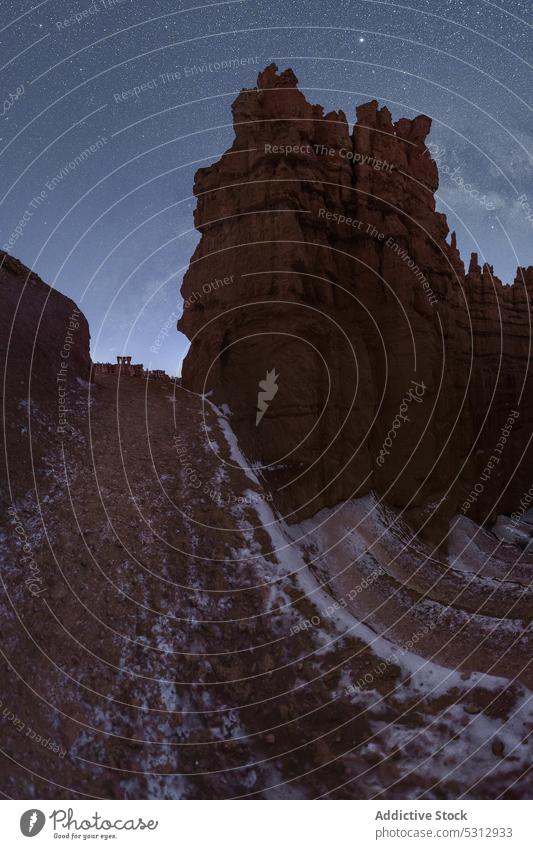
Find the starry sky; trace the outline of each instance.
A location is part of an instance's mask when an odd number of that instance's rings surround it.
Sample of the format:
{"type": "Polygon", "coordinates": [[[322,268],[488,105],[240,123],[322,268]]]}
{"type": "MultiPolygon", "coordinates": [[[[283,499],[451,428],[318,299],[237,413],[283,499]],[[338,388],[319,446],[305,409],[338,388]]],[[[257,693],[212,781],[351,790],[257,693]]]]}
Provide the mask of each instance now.
{"type": "Polygon", "coordinates": [[[223,3],[197,0],[79,0],[8,0],[1,3],[2,102],[0,106],[0,245],[81,306],[91,325],[93,360],[108,361],[125,352],[147,366],[178,374],[187,342],[173,327],[182,307],[178,288],[198,238],[192,223],[194,170],[217,160],[233,139],[230,105],[241,87],[254,87],[258,71],[271,62],[293,68],[308,99],[330,109],[342,108],[353,123],[356,104],[375,98],[390,108],[394,118],[425,113],[434,119],[430,139],[442,171],[437,207],[446,213],[465,260],[474,249],[506,283],[513,281],[517,265],[533,265],[533,225],[524,204],[533,206],[531,96],[531,0],[406,0],[405,4],[378,0],[232,0],[223,3]],[[239,59],[239,67],[202,71],[202,64],[239,59]]]}

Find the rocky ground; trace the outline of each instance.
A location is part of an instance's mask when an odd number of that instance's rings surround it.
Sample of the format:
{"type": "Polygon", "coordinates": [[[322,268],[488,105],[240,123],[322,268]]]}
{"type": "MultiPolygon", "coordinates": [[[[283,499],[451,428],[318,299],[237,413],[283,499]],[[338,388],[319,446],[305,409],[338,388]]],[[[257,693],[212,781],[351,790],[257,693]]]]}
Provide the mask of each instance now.
{"type": "Polygon", "coordinates": [[[56,441],[35,470],[35,488],[15,499],[1,535],[4,591],[2,602],[2,794],[16,798],[315,798],[435,798],[524,797],[530,792],[531,737],[531,609],[526,585],[531,574],[522,550],[460,519],[447,563],[415,541],[398,516],[372,493],[289,527],[275,512],[270,494],[240,451],[228,418],[207,399],[173,383],[100,376],[71,393],[69,433],[56,441]]]}

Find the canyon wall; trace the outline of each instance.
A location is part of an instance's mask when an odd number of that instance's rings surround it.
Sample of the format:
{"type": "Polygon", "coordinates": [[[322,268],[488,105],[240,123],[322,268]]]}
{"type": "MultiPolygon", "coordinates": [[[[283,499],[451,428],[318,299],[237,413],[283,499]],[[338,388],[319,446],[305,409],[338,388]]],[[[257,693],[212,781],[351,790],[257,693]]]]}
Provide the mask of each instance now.
{"type": "Polygon", "coordinates": [[[3,365],[2,386],[5,449],[2,453],[2,477],[8,484],[1,488],[3,497],[12,501],[33,487],[35,469],[47,451],[68,435],[72,390],[79,387],[79,380],[89,380],[91,364],[89,349],[89,330],[87,321],[74,302],[46,284],[33,272],[8,254],[0,251],[0,294],[2,305],[0,316],[0,361],[3,365]]]}
{"type": "Polygon", "coordinates": [[[514,285],[503,285],[489,266],[480,267],[474,254],[467,273],[444,215],[434,208],[439,173],[425,142],[432,122],[425,116],[393,122],[389,110],[372,101],[359,107],[352,133],[344,112],[328,112],[306,100],[291,69],[280,73],[273,64],[259,75],[256,88],[243,90],[233,104],[235,142],[216,164],[197,171],[195,225],[202,235],[183,282],[184,309],[178,327],[192,342],[183,367],[183,384],[226,408],[247,457],[262,474],[279,510],[292,522],[372,489],[399,508],[419,530],[441,531],[458,510],[481,522],[515,508],[522,492],[531,486],[529,441],[532,421],[529,302],[533,289],[533,268],[519,269],[514,285]]]}

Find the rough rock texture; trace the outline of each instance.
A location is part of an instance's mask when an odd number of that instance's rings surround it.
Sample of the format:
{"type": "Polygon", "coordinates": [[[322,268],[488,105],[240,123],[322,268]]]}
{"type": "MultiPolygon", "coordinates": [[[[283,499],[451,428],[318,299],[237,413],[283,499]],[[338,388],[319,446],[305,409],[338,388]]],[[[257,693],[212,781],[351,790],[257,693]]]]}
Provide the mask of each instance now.
{"type": "MultiPolygon", "coordinates": [[[[531,562],[521,556],[533,540],[533,525],[516,529],[527,545],[501,547],[493,535],[463,516],[450,538],[449,557],[439,562],[384,501],[370,493],[290,527],[276,513],[262,479],[249,469],[225,412],[180,385],[119,373],[95,374],[89,385],[88,330],[72,304],[13,261],[5,258],[4,302],[13,321],[0,326],[7,362],[9,401],[5,423],[31,426],[31,456],[41,458],[25,472],[22,462],[30,447],[27,436],[9,432],[8,458],[12,501],[0,531],[2,653],[0,659],[0,793],[15,799],[65,799],[374,798],[386,799],[529,798],[531,794],[531,562]],[[65,433],[58,433],[58,375],[67,361],[68,413],[65,433]]],[[[271,422],[271,405],[257,427],[271,422]]]]}
{"type": "Polygon", "coordinates": [[[390,112],[373,101],[359,107],[352,134],[342,111],[325,114],[321,106],[308,104],[291,69],[280,73],[273,64],[258,76],[257,88],[243,90],[232,105],[236,139],[217,164],[197,171],[195,223],[202,235],[181,288],[186,306],[177,327],[192,341],[183,369],[183,385],[230,407],[232,425],[249,459],[260,467],[278,506],[290,522],[372,489],[403,510],[419,529],[445,529],[450,517],[460,509],[480,522],[512,509],[531,482],[529,440],[533,417],[529,349],[529,302],[533,287],[533,268],[519,269],[513,286],[502,285],[487,265],[481,270],[474,255],[467,274],[452,235],[449,243],[446,217],[434,209],[438,172],[425,143],[432,122],[426,116],[392,122],[390,112]],[[256,425],[259,382],[266,380],[267,409],[256,425]],[[503,426],[510,424],[495,455],[503,426]]]}
{"type": "Polygon", "coordinates": [[[34,466],[38,466],[43,455],[69,431],[70,399],[73,389],[79,388],[79,380],[88,380],[90,375],[89,330],[87,321],[74,302],[46,284],[33,272],[8,254],[0,251],[0,361],[2,365],[2,388],[5,448],[2,452],[2,477],[7,485],[2,488],[2,497],[12,500],[26,492],[33,484],[34,466]]]}
{"type": "MultiPolygon", "coordinates": [[[[347,504],[341,513],[325,510],[317,530],[312,519],[289,528],[275,516],[261,483],[246,468],[227,419],[209,403],[176,385],[112,375],[97,375],[87,403],[75,413],[75,431],[47,456],[46,472],[37,473],[35,487],[15,504],[16,517],[0,528],[2,653],[0,668],[2,750],[0,754],[0,791],[10,799],[87,799],[354,798],[406,799],[531,798],[531,630],[508,609],[531,578],[531,568],[514,567],[511,584],[480,573],[484,558],[478,534],[468,548],[469,564],[456,561],[450,575],[433,582],[434,560],[419,568],[428,553],[405,548],[395,521],[371,495],[347,504]]],[[[519,552],[508,547],[505,556],[514,560],[519,552]]]]}

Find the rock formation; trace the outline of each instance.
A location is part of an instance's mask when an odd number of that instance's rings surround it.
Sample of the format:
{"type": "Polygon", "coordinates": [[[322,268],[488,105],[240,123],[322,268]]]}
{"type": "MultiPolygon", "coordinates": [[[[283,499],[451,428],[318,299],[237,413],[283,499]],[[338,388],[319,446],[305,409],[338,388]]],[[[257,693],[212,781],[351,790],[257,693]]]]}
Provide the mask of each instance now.
{"type": "MultiPolygon", "coordinates": [[[[450,534],[448,558],[439,561],[389,505],[372,492],[290,526],[276,513],[262,477],[249,468],[231,426],[240,426],[250,456],[294,450],[265,473],[275,482],[306,463],[301,481],[274,494],[278,504],[306,495],[308,482],[325,484],[316,502],[348,496],[350,487],[390,486],[400,504],[407,500],[408,484],[425,472],[452,415],[441,400],[437,422],[427,411],[439,362],[433,310],[442,309],[442,338],[450,350],[443,371],[446,398],[461,422],[453,433],[453,451],[466,450],[479,422],[461,411],[458,399],[468,384],[463,353],[452,346],[469,335],[453,312],[453,283],[432,273],[430,290],[402,287],[394,275],[350,255],[351,241],[324,244],[334,218],[316,214],[314,237],[293,222],[310,217],[318,187],[314,182],[304,210],[299,182],[290,177],[284,195],[228,220],[228,233],[254,218],[266,232],[253,246],[210,242],[206,282],[190,275],[184,322],[199,328],[202,312],[213,328],[192,345],[199,378],[187,360],[187,382],[231,405],[223,410],[174,381],[135,379],[135,366],[127,361],[90,374],[88,325],[77,307],[11,258],[2,256],[4,389],[9,506],[0,530],[2,653],[0,660],[1,719],[0,792],[15,799],[120,799],[328,798],[431,799],[530,797],[532,560],[463,516],[450,534]],[[396,484],[397,445],[404,454],[429,421],[419,459],[396,484]],[[401,412],[399,424],[389,451],[386,430],[401,412]],[[407,340],[416,343],[416,370],[407,340]],[[279,219],[277,243],[268,231],[279,219]],[[251,250],[244,266],[239,252],[251,250]]],[[[473,354],[483,368],[472,391],[487,392],[488,374],[496,386],[497,350],[488,298],[468,301],[478,331],[473,354]]],[[[376,251],[373,263],[395,261],[402,275],[407,261],[400,250],[381,254],[379,237],[361,235],[361,250],[376,251]]],[[[516,398],[510,381],[498,393],[497,421],[483,438],[503,440],[498,427],[516,398]]],[[[504,365],[521,356],[521,324],[505,345],[504,365]]],[[[481,294],[491,271],[471,263],[470,284],[481,294]]],[[[441,254],[429,248],[416,254],[422,276],[441,254]]],[[[447,485],[451,473],[442,462],[426,493],[447,485]]],[[[501,452],[514,446],[520,418],[511,417],[501,452]]],[[[463,286],[468,286],[457,254],[445,247],[463,286]]],[[[506,315],[519,321],[523,305],[510,301],[506,315]]],[[[517,530],[529,545],[533,526],[525,522],[517,530]]],[[[322,182],[322,203],[327,201],[329,178],[322,182]]],[[[369,201],[365,215],[379,219],[369,201]]]]}
{"type": "Polygon", "coordinates": [[[235,142],[216,164],[197,171],[195,224],[202,236],[182,285],[185,308],[177,327],[192,341],[183,369],[183,385],[230,407],[232,425],[248,458],[261,470],[277,505],[290,523],[324,508],[374,489],[422,531],[443,530],[458,510],[480,522],[512,510],[530,483],[532,402],[529,301],[533,290],[533,268],[519,269],[514,285],[503,285],[487,264],[481,269],[474,254],[467,274],[444,215],[434,208],[439,173],[425,142],[432,122],[425,115],[393,122],[389,110],[372,101],[359,107],[352,133],[344,112],[325,112],[306,100],[291,69],[279,74],[274,64],[259,74],[256,88],[242,90],[233,105],[235,142]]]}
{"type": "Polygon", "coordinates": [[[79,388],[79,380],[88,380],[90,375],[89,330],[87,321],[74,302],[46,284],[33,272],[8,254],[0,251],[0,288],[2,307],[0,314],[0,360],[3,364],[2,391],[4,402],[5,448],[2,452],[2,477],[7,483],[1,493],[12,500],[32,487],[34,467],[39,465],[40,458],[68,433],[72,389],[79,388]]]}

